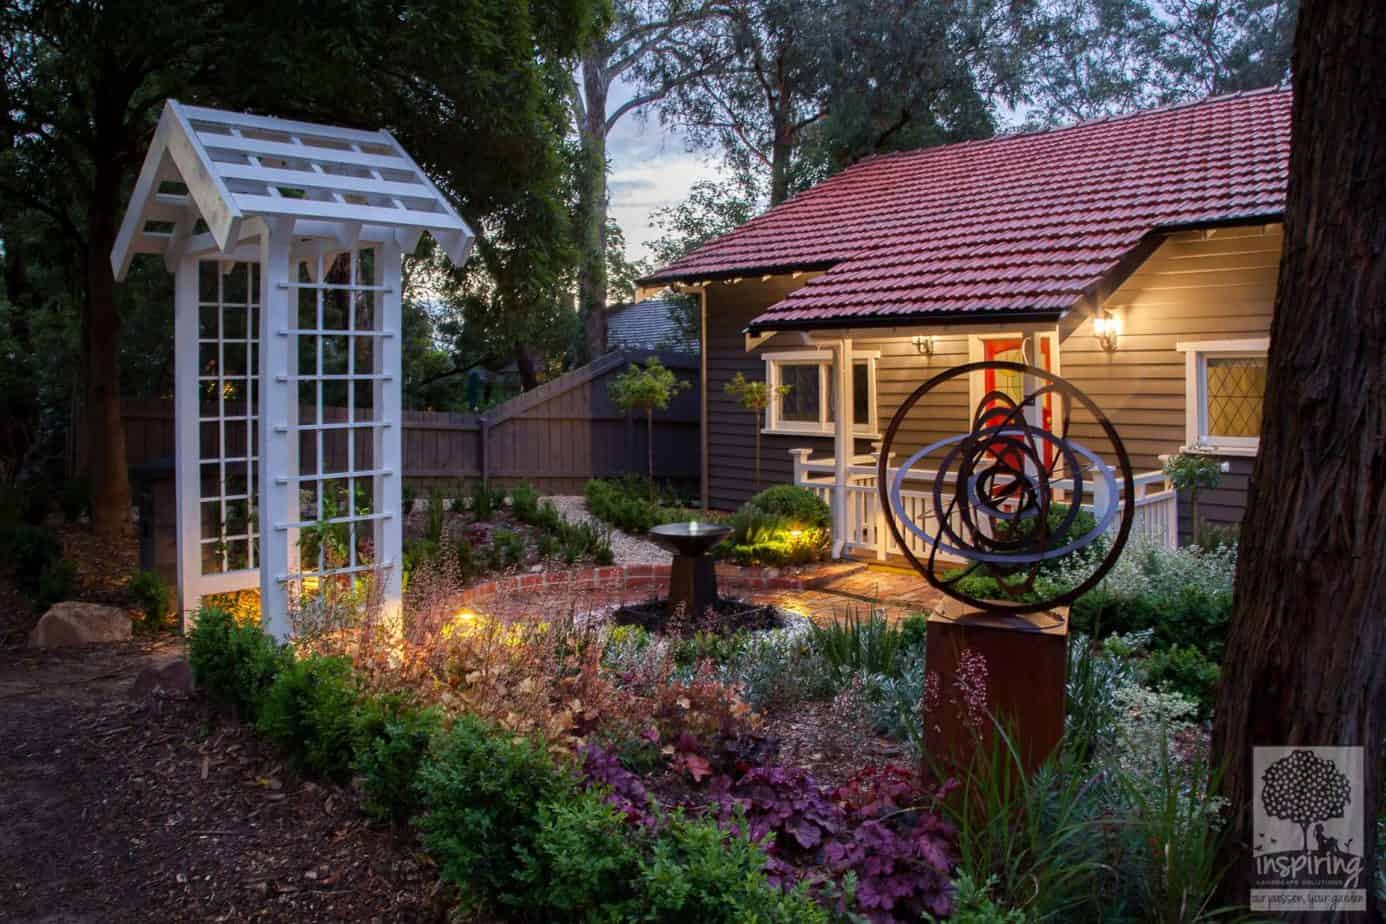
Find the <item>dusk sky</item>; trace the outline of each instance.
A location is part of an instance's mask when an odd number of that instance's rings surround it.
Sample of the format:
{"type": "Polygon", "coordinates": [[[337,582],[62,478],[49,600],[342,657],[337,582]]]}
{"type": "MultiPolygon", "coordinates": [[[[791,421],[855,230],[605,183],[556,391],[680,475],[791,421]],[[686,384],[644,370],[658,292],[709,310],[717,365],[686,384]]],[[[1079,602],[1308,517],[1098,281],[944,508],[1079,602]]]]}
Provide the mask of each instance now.
{"type": "MultiPolygon", "coordinates": [[[[661,125],[656,111],[651,110],[642,118],[638,113],[627,113],[617,124],[608,140],[608,155],[611,171],[609,179],[611,214],[625,233],[628,259],[639,260],[649,256],[648,243],[658,235],[649,224],[649,217],[654,210],[683,201],[694,181],[717,176],[717,156],[715,152],[689,152],[686,137],[661,125]]],[[[619,84],[611,92],[608,110],[613,110],[632,95],[630,87],[619,84]]]]}

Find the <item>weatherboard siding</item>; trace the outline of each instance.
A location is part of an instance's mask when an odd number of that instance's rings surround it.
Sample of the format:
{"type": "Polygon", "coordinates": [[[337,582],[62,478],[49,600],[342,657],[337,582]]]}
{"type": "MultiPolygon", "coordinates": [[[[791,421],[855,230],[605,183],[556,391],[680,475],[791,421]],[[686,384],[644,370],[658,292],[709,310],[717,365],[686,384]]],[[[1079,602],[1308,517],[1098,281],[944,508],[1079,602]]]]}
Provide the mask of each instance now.
{"type": "MultiPolygon", "coordinates": [[[[1185,355],[1174,348],[1178,342],[1266,337],[1270,327],[1282,240],[1280,225],[1180,233],[1169,238],[1105,302],[1118,311],[1123,327],[1117,351],[1109,353],[1098,346],[1088,319],[1065,332],[1059,348],[1059,372],[1091,397],[1110,418],[1125,442],[1136,472],[1158,469],[1160,455],[1176,452],[1185,442],[1185,355]]],[[[708,292],[709,429],[710,501],[714,508],[733,509],[753,494],[755,420],[724,393],[725,383],[739,370],[749,378],[763,378],[765,366],[759,355],[745,351],[745,323],[803,282],[780,276],[767,281],[747,280],[733,286],[715,282],[708,292]]],[[[936,326],[919,330],[935,337],[935,355],[921,357],[908,336],[853,339],[855,351],[879,350],[877,375],[878,419],[882,432],[906,396],[930,377],[969,360],[968,336],[960,330],[936,326]]],[[[902,428],[902,445],[915,449],[967,427],[970,409],[967,382],[961,377],[947,384],[928,412],[911,414],[902,428]]],[[[1233,524],[1241,519],[1253,459],[1233,456],[1220,488],[1200,495],[1200,512],[1210,524],[1233,524]]],[[[762,485],[792,481],[791,448],[812,448],[815,457],[832,457],[832,438],[764,435],[762,446],[762,485]]],[[[1075,414],[1073,436],[1094,446],[1103,443],[1095,423],[1075,414]]],[[[1189,535],[1189,504],[1181,503],[1181,533],[1189,535]]],[[[834,330],[819,333],[824,342],[836,337],[834,330]]],[[[859,440],[858,451],[870,448],[859,440]]]]}
{"type": "MultiPolygon", "coordinates": [[[[765,365],[759,354],[746,352],[743,331],[750,320],[803,283],[804,277],[777,276],[767,281],[753,279],[734,284],[712,283],[707,295],[708,321],[707,344],[709,473],[709,505],[715,509],[733,510],[755,493],[755,429],[762,424],[761,416],[742,409],[725,391],[726,384],[740,371],[749,379],[763,380],[765,365]]],[[[792,482],[792,461],[788,450],[798,447],[812,447],[816,453],[831,453],[832,439],[797,436],[792,437],[764,434],[761,445],[762,486],[792,482]]]]}
{"type": "MultiPolygon", "coordinates": [[[[1092,397],[1108,415],[1125,442],[1136,472],[1160,467],[1159,455],[1177,452],[1185,442],[1186,382],[1185,355],[1174,347],[1181,342],[1267,338],[1270,329],[1283,238],[1281,225],[1218,229],[1209,236],[1200,231],[1173,235],[1105,301],[1121,317],[1122,331],[1117,349],[1109,354],[1098,345],[1087,319],[1061,343],[1062,374],[1092,397]]],[[[1211,524],[1236,524],[1243,513],[1253,459],[1228,456],[1231,472],[1224,474],[1220,488],[1200,495],[1200,514],[1211,524]]],[[[1188,535],[1190,520],[1188,498],[1181,498],[1181,534],[1188,535]]],[[[1096,438],[1095,427],[1075,425],[1075,434],[1080,440],[1096,438]]]]}

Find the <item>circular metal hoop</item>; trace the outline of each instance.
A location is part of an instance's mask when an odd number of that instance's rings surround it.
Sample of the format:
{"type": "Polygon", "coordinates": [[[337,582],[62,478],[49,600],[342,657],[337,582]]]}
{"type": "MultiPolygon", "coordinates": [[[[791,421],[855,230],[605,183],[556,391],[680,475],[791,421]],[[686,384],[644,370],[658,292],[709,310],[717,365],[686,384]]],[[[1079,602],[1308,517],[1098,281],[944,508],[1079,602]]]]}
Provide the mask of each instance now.
{"type": "Polygon", "coordinates": [[[1007,361],[973,362],[948,369],[916,388],[892,416],[881,445],[877,473],[879,503],[897,547],[929,584],[955,599],[985,612],[1006,615],[1040,613],[1070,603],[1094,587],[1111,570],[1126,543],[1134,521],[1134,480],[1127,451],[1110,420],[1085,393],[1055,374],[1035,366],[1007,361]],[[974,598],[938,576],[935,565],[940,550],[980,564],[1028,566],[1031,584],[1039,564],[1089,546],[1109,530],[1118,508],[1117,477],[1092,450],[1068,438],[1068,414],[1059,433],[1029,424],[1024,411],[1047,396],[1081,405],[1097,422],[1115,453],[1120,481],[1120,522],[1108,551],[1092,574],[1076,587],[1046,600],[1009,602],[974,598]],[[944,382],[985,370],[1013,371],[1043,384],[1018,403],[1001,391],[988,392],[973,410],[971,431],[933,442],[906,459],[891,478],[889,461],[898,432],[911,410],[944,382]],[[1110,502],[1093,529],[1052,549],[1047,521],[1052,495],[1049,467],[1044,462],[1046,448],[1072,472],[1074,501],[1053,533],[1064,537],[1078,516],[1084,484],[1080,459],[1086,459],[1103,479],[1110,502]],[[946,453],[930,488],[937,531],[932,536],[904,513],[900,487],[915,463],[942,449],[946,453]],[[1028,537],[1022,529],[991,535],[982,527],[983,521],[1019,525],[1031,520],[1037,524],[1028,537]],[[926,564],[911,549],[903,527],[931,546],[926,564]],[[956,527],[951,521],[955,511],[961,522],[956,527]]]}

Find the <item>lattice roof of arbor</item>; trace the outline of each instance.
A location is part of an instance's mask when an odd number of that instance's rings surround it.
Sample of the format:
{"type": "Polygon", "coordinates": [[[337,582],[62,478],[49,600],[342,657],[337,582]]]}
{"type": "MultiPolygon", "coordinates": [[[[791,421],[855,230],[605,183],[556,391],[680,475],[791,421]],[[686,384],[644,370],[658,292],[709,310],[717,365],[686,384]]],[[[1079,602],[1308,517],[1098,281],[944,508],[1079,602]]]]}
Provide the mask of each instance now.
{"type": "Polygon", "coordinates": [[[110,257],[117,280],[123,278],[135,253],[162,253],[170,260],[191,249],[230,251],[241,240],[243,223],[254,218],[292,221],[295,236],[338,239],[347,248],[361,241],[382,241],[393,236],[409,251],[427,230],[456,264],[465,260],[474,236],[469,226],[390,133],[321,125],[185,105],[170,99],[166,104],[110,257]]]}

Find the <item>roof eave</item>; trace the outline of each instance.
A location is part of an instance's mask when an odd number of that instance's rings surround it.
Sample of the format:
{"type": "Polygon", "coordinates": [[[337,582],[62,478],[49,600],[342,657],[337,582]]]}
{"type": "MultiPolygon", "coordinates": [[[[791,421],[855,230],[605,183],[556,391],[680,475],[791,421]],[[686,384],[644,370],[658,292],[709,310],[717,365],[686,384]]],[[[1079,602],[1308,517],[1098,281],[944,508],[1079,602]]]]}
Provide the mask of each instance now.
{"type": "Polygon", "coordinates": [[[713,272],[680,272],[670,275],[663,275],[666,271],[662,270],[652,275],[635,280],[636,285],[645,287],[662,286],[671,286],[677,283],[694,284],[770,275],[789,275],[795,273],[820,272],[831,268],[842,261],[835,259],[807,263],[741,267],[713,272]]]}

